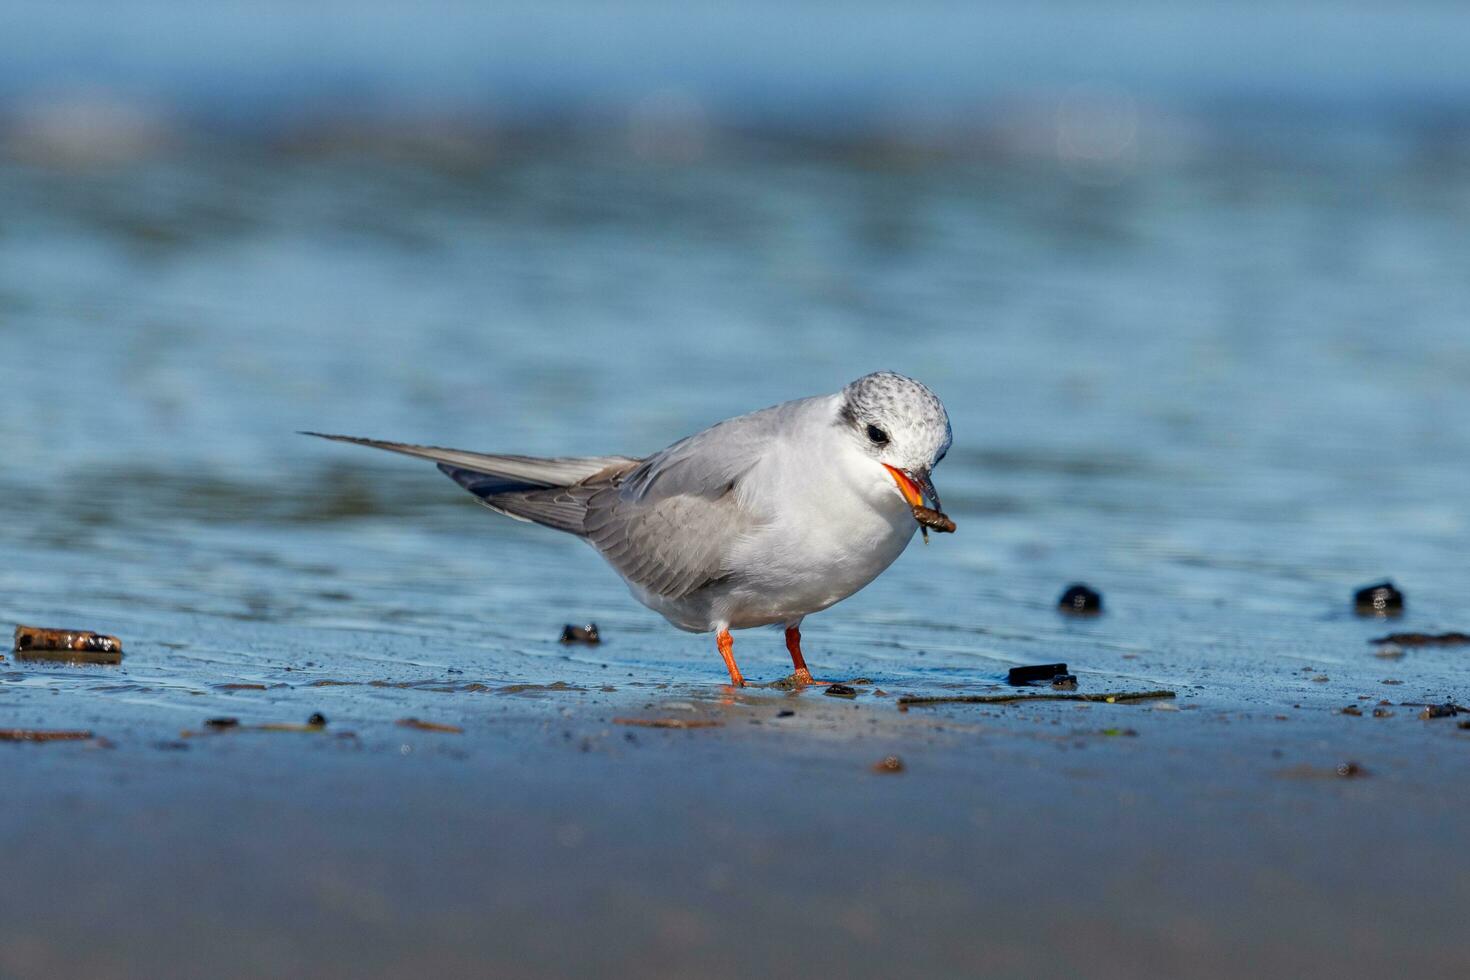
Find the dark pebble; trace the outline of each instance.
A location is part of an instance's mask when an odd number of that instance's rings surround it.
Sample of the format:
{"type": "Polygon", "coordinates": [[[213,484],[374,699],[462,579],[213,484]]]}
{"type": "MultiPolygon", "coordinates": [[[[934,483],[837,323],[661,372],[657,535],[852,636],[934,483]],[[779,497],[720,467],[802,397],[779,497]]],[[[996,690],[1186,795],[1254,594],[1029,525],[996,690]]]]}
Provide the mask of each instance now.
{"type": "Polygon", "coordinates": [[[791,717],[795,715],[795,710],[786,709],[778,712],[777,717],[780,718],[791,717]]]}
{"type": "Polygon", "coordinates": [[[311,715],[307,721],[307,726],[318,727],[325,727],[328,721],[322,713],[316,712],[311,715]]]}
{"type": "Polygon", "coordinates": [[[1460,712],[1455,704],[1440,704],[1438,705],[1426,705],[1417,716],[1422,720],[1456,716],[1460,712]]]}
{"type": "Polygon", "coordinates": [[[1055,664],[1033,665],[1014,667],[1008,671],[1007,681],[1010,685],[1020,686],[1039,681],[1049,681],[1069,673],[1067,665],[1063,663],[1055,664]]]}
{"type": "Polygon", "coordinates": [[[1067,588],[1058,601],[1058,607],[1061,612],[1074,615],[1096,615],[1102,613],[1102,595],[1085,584],[1077,583],[1067,588]]]}
{"type": "Polygon", "coordinates": [[[1362,716],[1362,711],[1357,705],[1349,705],[1340,710],[1340,714],[1355,716],[1362,716]]]}
{"type": "Polygon", "coordinates": [[[1075,691],[1078,687],[1078,682],[1075,675],[1068,674],[1064,674],[1051,679],[1051,688],[1061,691],[1075,691]]]}
{"type": "Polygon", "coordinates": [[[1352,761],[1347,761],[1336,766],[1336,773],[1339,777],[1348,778],[1354,778],[1367,775],[1367,771],[1359,763],[1352,761]]]}
{"type": "Polygon", "coordinates": [[[832,684],[827,686],[823,692],[825,696],[846,698],[851,699],[857,697],[858,691],[854,688],[844,684],[832,684]]]}
{"type": "Polygon", "coordinates": [[[1470,719],[1465,721],[1461,721],[1457,723],[1457,728],[1463,730],[1470,730],[1470,719]]]}
{"type": "Polygon", "coordinates": [[[1405,595],[1388,580],[1358,589],[1354,596],[1355,610],[1359,615],[1372,616],[1397,616],[1403,613],[1405,605],[1405,595]]]}
{"type": "Polygon", "coordinates": [[[238,719],[231,717],[208,718],[204,723],[206,727],[216,729],[222,729],[236,727],[239,725],[238,719]]]}
{"type": "Polygon", "coordinates": [[[585,626],[578,626],[571,624],[565,625],[560,637],[560,643],[581,643],[591,645],[600,644],[600,634],[596,623],[590,623],[585,626]]]}

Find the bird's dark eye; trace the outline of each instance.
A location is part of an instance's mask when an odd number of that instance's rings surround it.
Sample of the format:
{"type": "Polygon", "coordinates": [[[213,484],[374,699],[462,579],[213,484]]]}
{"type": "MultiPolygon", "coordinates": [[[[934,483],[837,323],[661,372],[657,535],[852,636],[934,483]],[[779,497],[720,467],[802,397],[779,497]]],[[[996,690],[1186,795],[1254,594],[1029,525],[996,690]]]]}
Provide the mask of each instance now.
{"type": "Polygon", "coordinates": [[[889,437],[887,433],[879,427],[871,424],[867,426],[866,433],[869,439],[875,444],[880,445],[886,445],[889,441],[889,437]]]}

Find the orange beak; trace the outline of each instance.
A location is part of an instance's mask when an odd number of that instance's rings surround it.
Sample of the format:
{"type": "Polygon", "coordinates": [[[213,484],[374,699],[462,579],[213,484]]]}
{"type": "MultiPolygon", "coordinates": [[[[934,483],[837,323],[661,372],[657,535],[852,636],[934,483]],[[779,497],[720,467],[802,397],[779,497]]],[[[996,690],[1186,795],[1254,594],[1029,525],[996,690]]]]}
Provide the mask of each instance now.
{"type": "Polygon", "coordinates": [[[888,470],[907,502],[912,506],[923,506],[923,495],[920,488],[904,471],[886,464],[882,464],[888,470]]]}

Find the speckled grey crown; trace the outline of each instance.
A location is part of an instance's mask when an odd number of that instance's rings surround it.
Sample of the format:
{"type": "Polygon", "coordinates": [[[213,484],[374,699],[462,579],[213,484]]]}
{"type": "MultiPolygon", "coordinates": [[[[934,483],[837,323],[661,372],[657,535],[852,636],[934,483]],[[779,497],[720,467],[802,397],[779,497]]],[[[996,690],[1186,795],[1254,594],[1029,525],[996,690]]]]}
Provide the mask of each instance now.
{"type": "Polygon", "coordinates": [[[843,389],[845,400],[843,415],[860,425],[877,424],[889,430],[915,457],[915,465],[931,465],[946,453],[952,441],[950,422],[941,400],[924,384],[896,373],[883,371],[870,374],[853,381],[843,389]]]}

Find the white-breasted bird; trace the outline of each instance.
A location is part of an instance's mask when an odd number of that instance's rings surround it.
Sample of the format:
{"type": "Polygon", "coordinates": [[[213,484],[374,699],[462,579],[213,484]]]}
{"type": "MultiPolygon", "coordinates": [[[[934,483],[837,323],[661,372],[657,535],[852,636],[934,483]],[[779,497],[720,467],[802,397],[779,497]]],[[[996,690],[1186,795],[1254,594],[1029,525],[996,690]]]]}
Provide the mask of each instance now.
{"type": "Polygon", "coordinates": [[[627,583],[634,597],[678,627],[691,632],[714,631],[733,686],[745,683],[733,656],[732,629],[783,624],[798,683],[813,683],[799,646],[801,620],[857,592],[889,566],[905,548],[920,522],[951,531],[929,477],[953,439],[947,414],[938,397],[922,383],[888,371],[860,377],[836,393],[803,398],[723,421],[645,458],[617,456],[547,458],[482,453],[318,433],[307,434],[426,458],[497,513],[575,534],[596,549],[627,583]]]}

